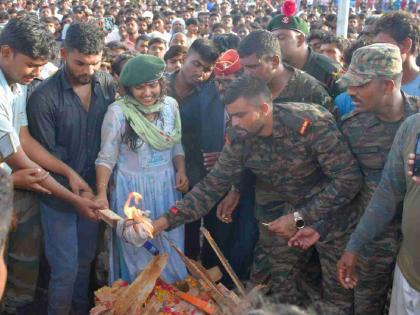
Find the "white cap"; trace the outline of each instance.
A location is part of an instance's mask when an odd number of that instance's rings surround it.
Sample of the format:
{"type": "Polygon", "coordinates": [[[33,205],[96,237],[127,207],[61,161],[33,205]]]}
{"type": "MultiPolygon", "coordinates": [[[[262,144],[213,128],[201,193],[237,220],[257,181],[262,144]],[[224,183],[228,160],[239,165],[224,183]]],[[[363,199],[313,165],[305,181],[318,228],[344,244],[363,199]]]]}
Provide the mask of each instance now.
{"type": "Polygon", "coordinates": [[[145,11],[142,15],[142,17],[146,18],[150,18],[153,19],[153,13],[150,11],[145,11]]]}

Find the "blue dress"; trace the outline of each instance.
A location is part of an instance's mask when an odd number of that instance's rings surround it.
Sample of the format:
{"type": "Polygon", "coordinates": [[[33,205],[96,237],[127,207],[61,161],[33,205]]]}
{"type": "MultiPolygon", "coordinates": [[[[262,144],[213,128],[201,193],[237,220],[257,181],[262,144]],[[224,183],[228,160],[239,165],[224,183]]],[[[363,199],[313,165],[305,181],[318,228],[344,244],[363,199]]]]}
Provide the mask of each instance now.
{"type": "MultiPolygon", "coordinates": [[[[151,219],[155,220],[166,213],[181,197],[180,193],[174,188],[176,175],[172,159],[178,155],[184,155],[181,143],[176,144],[170,149],[159,151],[139,139],[137,150],[133,151],[129,146],[122,141],[127,126],[125,117],[119,105],[114,103],[109,107],[104,119],[101,136],[101,149],[95,164],[109,168],[112,172],[112,180],[110,184],[110,208],[120,216],[125,217],[123,210],[124,205],[129,193],[134,191],[140,193],[143,197],[140,206],[142,210],[149,210],[151,214],[151,219]]],[[[132,282],[140,271],[145,267],[153,256],[143,247],[136,247],[119,239],[113,230],[109,242],[110,261],[109,272],[109,279],[110,283],[120,278],[132,282]]],[[[187,276],[186,268],[179,256],[162,235],[158,235],[151,242],[161,251],[169,254],[168,264],[161,275],[162,279],[170,283],[183,279],[187,276]]],[[[173,130],[178,107],[177,101],[170,97],[165,97],[163,108],[154,122],[156,126],[167,134],[173,130]]],[[[184,225],[167,232],[162,232],[182,250],[184,249],[184,225]]]]}

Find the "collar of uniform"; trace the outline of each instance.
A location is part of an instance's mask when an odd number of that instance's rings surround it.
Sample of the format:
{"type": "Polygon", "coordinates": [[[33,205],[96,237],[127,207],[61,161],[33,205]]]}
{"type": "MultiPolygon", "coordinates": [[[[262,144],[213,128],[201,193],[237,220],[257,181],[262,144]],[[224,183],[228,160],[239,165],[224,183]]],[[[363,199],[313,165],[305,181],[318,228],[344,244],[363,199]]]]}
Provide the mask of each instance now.
{"type": "MultiPolygon", "coordinates": [[[[65,74],[65,67],[63,66],[60,70],[59,74],[59,79],[64,90],[66,90],[73,89],[73,88],[70,83],[65,74]]],[[[99,82],[97,77],[95,73],[92,78],[92,86],[94,86],[99,82]]]]}
{"type": "Polygon", "coordinates": [[[302,69],[303,71],[307,71],[305,70],[312,62],[312,61],[314,54],[311,48],[308,45],[308,56],[306,61],[302,69]]]}
{"type": "MultiPolygon", "coordinates": [[[[419,111],[416,105],[411,102],[407,94],[401,90],[401,92],[403,99],[404,109],[404,113],[403,115],[404,119],[413,114],[419,111]]],[[[366,127],[369,128],[373,127],[376,125],[381,123],[380,119],[374,114],[372,114],[366,123],[366,127]]]]}

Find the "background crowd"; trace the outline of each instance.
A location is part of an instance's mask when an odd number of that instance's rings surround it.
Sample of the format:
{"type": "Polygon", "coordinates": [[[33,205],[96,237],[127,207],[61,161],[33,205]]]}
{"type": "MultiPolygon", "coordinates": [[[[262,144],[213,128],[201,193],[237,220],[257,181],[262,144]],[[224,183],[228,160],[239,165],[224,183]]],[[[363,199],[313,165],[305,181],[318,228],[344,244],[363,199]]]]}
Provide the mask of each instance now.
{"type": "MultiPolygon", "coordinates": [[[[191,258],[199,260],[207,268],[220,264],[209,245],[200,238],[200,226],[207,227],[243,283],[268,283],[268,293],[274,301],[308,307],[321,314],[387,314],[392,291],[391,314],[420,314],[420,258],[416,244],[420,188],[407,174],[409,153],[413,153],[419,123],[420,93],[420,26],[418,1],[351,1],[346,38],[337,36],[337,4],[329,1],[219,1],[177,1],[73,0],[0,0],[0,136],[9,133],[17,151],[2,166],[0,185],[0,241],[4,248],[8,272],[2,314],[88,314],[94,289],[118,279],[132,281],[152,257],[151,249],[170,253],[170,260],[161,277],[171,283],[186,277],[187,269],[167,241],[168,237],[191,258]],[[107,230],[96,214],[96,209],[109,208],[124,217],[124,204],[132,191],[142,193],[141,208],[159,230],[160,218],[167,216],[163,232],[145,245],[127,225],[107,230]],[[253,99],[255,94],[262,112],[241,107],[237,100],[253,99]],[[404,282],[410,303],[391,289],[394,278],[394,288],[404,282]],[[271,128],[273,141],[249,141],[271,128]],[[274,126],[264,119],[274,116],[274,126]],[[241,168],[234,168],[236,160],[241,161],[241,168]],[[13,207],[10,198],[13,183],[13,207]]],[[[222,280],[227,287],[234,287],[226,273],[222,280]]]]}

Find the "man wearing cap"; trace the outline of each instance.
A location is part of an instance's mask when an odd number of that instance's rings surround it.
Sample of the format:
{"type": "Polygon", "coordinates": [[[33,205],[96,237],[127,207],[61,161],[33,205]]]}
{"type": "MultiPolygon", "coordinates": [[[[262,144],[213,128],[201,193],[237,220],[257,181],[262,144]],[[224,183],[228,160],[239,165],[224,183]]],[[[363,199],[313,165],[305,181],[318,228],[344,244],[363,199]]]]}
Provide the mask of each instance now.
{"type": "Polygon", "coordinates": [[[408,158],[413,158],[420,131],[420,114],[415,114],[405,120],[397,132],[393,143],[379,183],[356,229],[353,233],[344,253],[337,265],[337,276],[342,286],[346,288],[353,288],[358,285],[358,278],[356,274],[357,261],[363,250],[383,232],[398,213],[400,209],[399,205],[403,203],[401,228],[402,232],[402,241],[399,248],[394,272],[393,287],[389,315],[417,315],[420,308],[420,279],[419,275],[420,265],[419,247],[418,243],[420,238],[419,229],[420,222],[418,212],[420,201],[420,186],[417,178],[413,177],[413,160],[407,162],[408,158]]]}
{"type": "Polygon", "coordinates": [[[269,23],[267,30],[273,33],[278,39],[280,43],[283,61],[298,69],[305,71],[314,77],[325,85],[330,95],[334,97],[338,95],[340,91],[336,83],[342,69],[340,65],[335,63],[325,56],[318,53],[313,52],[306,41],[306,38],[309,34],[309,28],[306,22],[301,18],[294,16],[277,15],[269,23]]]}
{"type": "MultiPolygon", "coordinates": [[[[339,80],[347,87],[347,91],[356,107],[356,110],[342,117],[341,128],[349,143],[352,151],[359,163],[364,180],[362,189],[352,204],[353,224],[357,222],[367,206],[379,182],[392,144],[396,133],[402,122],[408,117],[418,112],[420,97],[410,96],[401,91],[402,69],[402,62],[398,46],[389,44],[373,44],[356,50],[351,61],[348,72],[339,80]]],[[[358,266],[359,279],[354,291],[355,314],[381,314],[385,303],[399,246],[399,232],[400,222],[395,217],[384,230],[362,249],[358,248],[359,259],[358,266]]],[[[348,244],[352,248],[353,241],[348,244]]],[[[347,259],[352,254],[346,254],[347,259]]],[[[397,208],[401,211],[401,204],[397,208]]],[[[344,259],[345,263],[349,261],[344,259]]]]}
{"type": "MultiPolygon", "coordinates": [[[[342,79],[357,110],[342,118],[342,131],[349,141],[352,151],[359,162],[364,179],[364,185],[354,204],[360,214],[364,212],[380,180],[383,169],[396,133],[402,122],[408,117],[418,112],[420,97],[410,96],[401,91],[402,71],[402,62],[399,47],[389,44],[375,44],[357,49],[354,54],[349,69],[342,79]]],[[[360,251],[358,267],[359,275],[358,285],[354,288],[355,302],[355,314],[381,314],[391,282],[391,278],[399,245],[399,236],[400,220],[394,218],[383,231],[360,251]]],[[[352,251],[355,236],[353,236],[348,248],[352,251]]],[[[398,211],[402,210],[400,203],[398,211]]]]}

